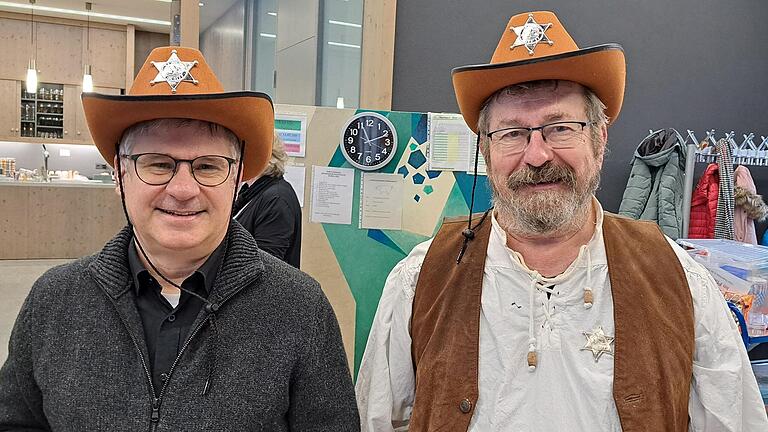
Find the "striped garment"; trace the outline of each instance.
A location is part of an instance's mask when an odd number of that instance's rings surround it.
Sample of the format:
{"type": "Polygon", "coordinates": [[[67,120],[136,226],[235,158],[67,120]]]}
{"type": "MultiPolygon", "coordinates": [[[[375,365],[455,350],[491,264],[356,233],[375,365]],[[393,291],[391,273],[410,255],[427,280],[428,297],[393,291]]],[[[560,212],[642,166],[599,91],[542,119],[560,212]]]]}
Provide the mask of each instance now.
{"type": "Polygon", "coordinates": [[[717,160],[719,167],[719,190],[714,235],[715,239],[726,239],[733,240],[735,236],[734,229],[734,172],[732,160],[732,149],[730,143],[724,139],[720,139],[716,145],[717,155],[717,160]]]}

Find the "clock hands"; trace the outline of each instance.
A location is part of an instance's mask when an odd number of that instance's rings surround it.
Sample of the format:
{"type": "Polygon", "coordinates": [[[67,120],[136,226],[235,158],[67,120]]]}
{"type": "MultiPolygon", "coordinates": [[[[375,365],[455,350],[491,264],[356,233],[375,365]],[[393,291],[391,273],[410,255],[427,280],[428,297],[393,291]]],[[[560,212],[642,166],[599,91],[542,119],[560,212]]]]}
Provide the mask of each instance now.
{"type": "MultiPolygon", "coordinates": [[[[374,143],[374,141],[376,141],[380,139],[388,136],[388,133],[380,136],[376,138],[372,139],[369,138],[367,133],[367,129],[365,127],[361,128],[363,131],[365,144],[370,144],[380,149],[384,148],[383,147],[374,143]]],[[[370,151],[368,150],[364,150],[364,152],[368,153],[370,151]]]]}
{"type": "Polygon", "coordinates": [[[372,142],[388,136],[388,133],[387,133],[373,139],[369,139],[368,142],[369,143],[371,143],[372,142]]]}
{"type": "Polygon", "coordinates": [[[373,143],[373,140],[369,140],[365,142],[367,143],[365,144],[369,144],[378,148],[379,149],[383,149],[383,147],[377,144],[373,143]]]}

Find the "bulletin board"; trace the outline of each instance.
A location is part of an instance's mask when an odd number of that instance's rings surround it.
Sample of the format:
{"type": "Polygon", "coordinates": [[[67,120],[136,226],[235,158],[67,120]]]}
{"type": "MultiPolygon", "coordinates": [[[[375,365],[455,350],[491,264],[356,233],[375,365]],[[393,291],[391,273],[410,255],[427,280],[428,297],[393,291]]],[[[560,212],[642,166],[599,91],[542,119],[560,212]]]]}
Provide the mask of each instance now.
{"type": "MultiPolygon", "coordinates": [[[[398,137],[397,153],[388,164],[376,172],[381,173],[397,173],[403,177],[402,226],[401,230],[359,229],[360,182],[362,171],[355,169],[351,224],[313,223],[309,221],[311,200],[312,166],[352,168],[339,149],[340,132],[346,120],[361,111],[316,107],[278,105],[275,109],[279,112],[306,114],[308,119],[306,157],[294,159],[291,164],[304,166],[306,170],[304,205],[301,269],[319,281],[333,306],[340,324],[350,365],[356,376],[384,284],[391,269],[417,245],[433,236],[444,217],[467,215],[474,176],[462,171],[433,171],[428,169],[427,113],[374,111],[386,117],[395,127],[398,137]]],[[[490,193],[485,176],[478,176],[474,212],[485,211],[490,205],[490,193]]]]}

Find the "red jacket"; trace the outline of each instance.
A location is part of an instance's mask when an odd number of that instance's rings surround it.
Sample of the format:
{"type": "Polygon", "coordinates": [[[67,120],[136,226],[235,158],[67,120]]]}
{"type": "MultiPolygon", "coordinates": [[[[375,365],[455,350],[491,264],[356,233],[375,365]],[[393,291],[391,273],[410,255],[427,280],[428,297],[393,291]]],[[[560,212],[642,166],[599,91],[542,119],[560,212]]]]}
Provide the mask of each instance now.
{"type": "Polygon", "coordinates": [[[700,179],[692,196],[688,236],[693,239],[697,238],[701,239],[706,238],[710,239],[714,238],[714,230],[716,218],[719,188],[719,168],[717,164],[713,163],[708,165],[703,175],[700,179]]]}

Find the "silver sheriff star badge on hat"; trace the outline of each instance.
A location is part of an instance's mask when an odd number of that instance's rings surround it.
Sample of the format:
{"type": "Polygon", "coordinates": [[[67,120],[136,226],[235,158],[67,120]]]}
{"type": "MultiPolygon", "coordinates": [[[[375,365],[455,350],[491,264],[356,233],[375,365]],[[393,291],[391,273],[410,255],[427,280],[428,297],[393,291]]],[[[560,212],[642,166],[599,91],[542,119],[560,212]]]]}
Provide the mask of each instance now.
{"type": "Polygon", "coordinates": [[[540,42],[544,42],[551,46],[551,45],[555,44],[546,36],[545,32],[552,26],[552,23],[540,24],[535,21],[533,14],[529,14],[526,22],[524,25],[516,27],[510,27],[510,30],[515,32],[517,37],[514,43],[509,49],[513,49],[519,46],[525,46],[531,56],[534,54],[534,49],[540,42]]]}
{"type": "Polygon", "coordinates": [[[164,62],[159,62],[151,61],[152,65],[158,70],[158,75],[149,83],[153,85],[160,82],[167,82],[171,88],[172,93],[176,93],[176,89],[181,82],[190,82],[194,84],[199,82],[191,76],[190,69],[198,64],[197,60],[189,62],[181,61],[177,55],[177,51],[173,50],[168,60],[164,62]]]}
{"type": "Polygon", "coordinates": [[[611,346],[614,342],[614,337],[607,336],[604,332],[601,326],[599,326],[591,332],[582,332],[587,339],[585,346],[581,350],[591,351],[594,357],[595,362],[597,362],[603,353],[613,356],[613,347],[611,346]]]}

